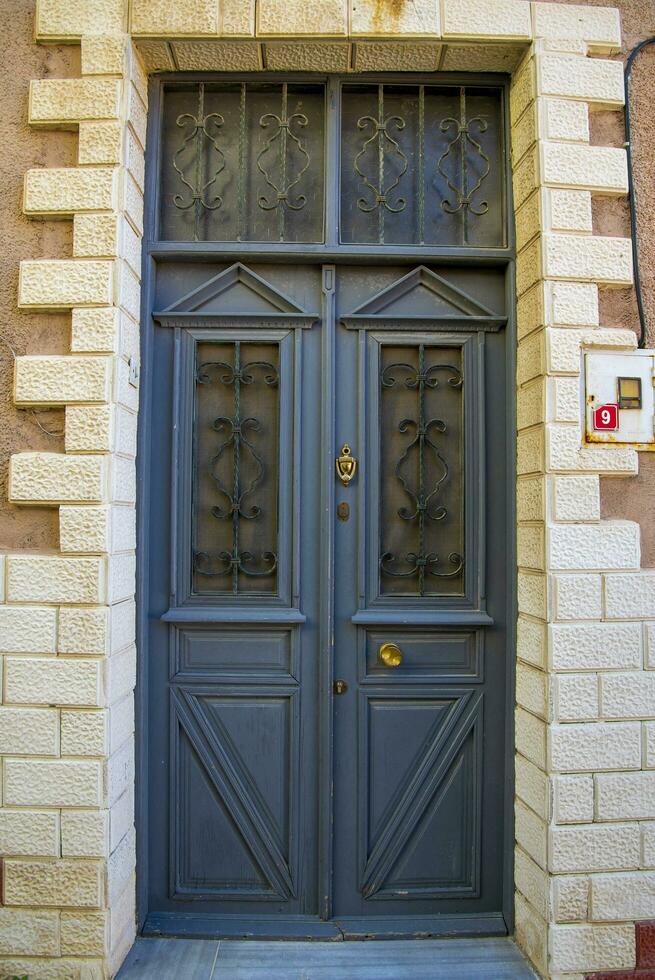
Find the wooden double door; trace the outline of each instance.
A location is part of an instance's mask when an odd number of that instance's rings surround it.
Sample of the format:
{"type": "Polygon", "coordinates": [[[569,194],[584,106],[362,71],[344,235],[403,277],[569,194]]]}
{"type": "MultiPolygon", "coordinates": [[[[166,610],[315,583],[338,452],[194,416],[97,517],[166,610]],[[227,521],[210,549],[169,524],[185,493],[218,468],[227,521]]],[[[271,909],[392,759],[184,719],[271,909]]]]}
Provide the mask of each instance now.
{"type": "Polygon", "coordinates": [[[147,823],[141,865],[149,883],[145,933],[302,938],[505,933],[507,884],[508,609],[512,564],[507,535],[506,290],[504,271],[460,266],[165,262],[156,269],[146,469],[149,475],[147,583],[148,630],[147,715],[145,728],[147,823]]]}

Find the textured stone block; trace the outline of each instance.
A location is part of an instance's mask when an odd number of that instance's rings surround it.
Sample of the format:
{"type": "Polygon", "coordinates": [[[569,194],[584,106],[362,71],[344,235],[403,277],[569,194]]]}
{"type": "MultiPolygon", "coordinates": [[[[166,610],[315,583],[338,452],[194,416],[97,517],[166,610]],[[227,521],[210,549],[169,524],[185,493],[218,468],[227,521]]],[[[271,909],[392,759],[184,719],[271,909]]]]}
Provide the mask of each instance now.
{"type": "Polygon", "coordinates": [[[58,714],[55,710],[43,709],[0,707],[0,754],[13,755],[36,755],[55,756],[59,754],[59,737],[58,714]]]}
{"type": "Polygon", "coordinates": [[[102,452],[109,452],[113,449],[114,415],[112,408],[108,405],[96,405],[72,406],[68,405],[66,409],[65,434],[65,447],[67,453],[102,452]]]}
{"type": "Polygon", "coordinates": [[[5,904],[14,906],[73,907],[97,907],[101,904],[103,879],[102,866],[99,862],[67,860],[60,860],[52,862],[17,860],[5,860],[5,904]]]}
{"type": "Polygon", "coordinates": [[[350,31],[352,35],[379,36],[411,36],[420,35],[439,36],[440,30],[439,0],[419,0],[415,4],[382,7],[377,0],[350,0],[351,13],[350,22],[350,31]]]}
{"type": "Polygon", "coordinates": [[[71,351],[76,352],[105,352],[110,353],[116,351],[118,346],[119,324],[119,311],[111,306],[100,309],[74,309],[72,315],[71,351]]]}
{"type": "Polygon", "coordinates": [[[105,562],[99,558],[78,558],[51,556],[12,555],[7,558],[7,599],[12,602],[34,602],[95,604],[104,602],[106,585],[105,562]]]}
{"type": "Polygon", "coordinates": [[[109,613],[106,607],[92,608],[70,608],[62,607],[59,612],[58,652],[66,654],[97,655],[103,655],[107,652],[108,644],[109,613]]]}
{"type": "Polygon", "coordinates": [[[108,507],[80,507],[66,506],[60,508],[60,551],[67,553],[90,554],[106,552],[110,545],[110,512],[108,507]]]}
{"type": "Polygon", "coordinates": [[[515,729],[516,745],[520,746],[521,754],[539,768],[544,769],[546,762],[546,726],[544,722],[518,706],[515,715],[515,729]]]}
{"type": "Polygon", "coordinates": [[[80,121],[79,126],[78,155],[78,164],[83,165],[116,164],[121,163],[121,128],[119,123],[103,121],[99,122],[91,121],[80,121]]]}
{"type": "Polygon", "coordinates": [[[106,912],[93,912],[85,913],[77,912],[63,912],[61,916],[61,951],[62,955],[81,956],[106,956],[108,942],[107,929],[107,920],[108,916],[106,912]]]}
{"type": "Polygon", "coordinates": [[[16,909],[0,909],[0,956],[26,955],[31,956],[58,956],[60,951],[59,946],[59,918],[57,913],[41,911],[23,911],[16,909]]]}
{"type": "Polygon", "coordinates": [[[544,472],[544,428],[540,426],[528,430],[524,430],[519,433],[517,441],[517,469],[518,475],[523,475],[544,472]]]}
{"type": "Polygon", "coordinates": [[[174,42],[171,46],[178,64],[181,70],[212,71],[257,71],[262,69],[260,46],[257,42],[251,42],[211,41],[174,42]]]}
{"type": "Polygon", "coordinates": [[[602,600],[601,575],[557,575],[553,576],[554,617],[559,620],[600,620],[602,616],[602,600]]]}
{"type": "Polygon", "coordinates": [[[547,969],[547,938],[548,928],[545,920],[541,918],[528,902],[524,900],[518,891],[515,896],[515,936],[517,944],[524,952],[544,977],[547,969]]]}
{"type": "Polygon", "coordinates": [[[108,818],[107,811],[71,811],[62,811],[61,818],[61,836],[62,856],[67,857],[104,857],[108,855],[109,846],[108,837],[108,818]]]}
{"type": "Polygon", "coordinates": [[[529,111],[524,111],[520,117],[511,128],[511,154],[514,168],[525,154],[529,150],[533,147],[537,137],[537,117],[534,106],[535,105],[531,105],[529,111]]]}
{"type": "Polygon", "coordinates": [[[517,556],[519,566],[523,568],[540,569],[544,569],[544,531],[543,527],[531,526],[522,526],[518,528],[517,543],[517,556]]]}
{"type": "Polygon", "coordinates": [[[126,52],[124,35],[120,33],[115,34],[105,33],[86,33],[81,39],[81,75],[122,75],[125,71],[126,52]]]}
{"type": "Polygon", "coordinates": [[[594,790],[593,777],[589,775],[559,775],[553,777],[553,816],[556,824],[567,824],[592,823],[594,815],[594,790]]]}
{"type": "Polygon", "coordinates": [[[586,236],[555,234],[543,235],[543,250],[544,272],[546,276],[571,280],[590,280],[602,282],[608,285],[627,286],[632,283],[632,264],[630,240],[605,236],[586,236]]]}
{"type": "Polygon", "coordinates": [[[107,663],[106,670],[107,703],[112,705],[127,696],[132,694],[136,681],[136,653],[134,644],[119,653],[111,656],[107,663]]]}
{"type": "Polygon", "coordinates": [[[547,715],[548,706],[547,687],[547,676],[544,672],[519,662],[516,669],[516,698],[517,704],[534,714],[545,719],[547,715]]]}
{"type": "Polygon", "coordinates": [[[307,71],[346,72],[350,70],[351,56],[351,45],[347,42],[297,42],[273,41],[265,45],[265,62],[268,69],[275,71],[307,71]]]}
{"type": "Polygon", "coordinates": [[[115,196],[114,191],[115,177],[114,170],[107,168],[97,168],[79,167],[77,168],[43,168],[27,171],[24,184],[23,210],[28,215],[36,215],[45,217],[68,216],[78,211],[95,211],[110,210],[115,207],[115,196]]]}
{"type": "Polygon", "coordinates": [[[515,850],[514,878],[516,890],[524,895],[542,917],[548,917],[548,878],[544,871],[518,846],[515,850]]]}
{"type": "Polygon", "coordinates": [[[54,453],[20,453],[12,456],[10,460],[8,497],[14,504],[56,504],[74,501],[93,503],[101,501],[106,495],[106,471],[104,458],[97,456],[70,456],[54,453]]]}
{"type": "Polygon", "coordinates": [[[120,220],[116,214],[75,213],[74,218],[73,255],[77,258],[116,257],[119,251],[119,242],[120,220]]]}
{"type": "Polygon", "coordinates": [[[514,73],[524,54],[524,46],[520,44],[504,44],[500,45],[491,43],[489,44],[448,44],[445,49],[443,58],[440,68],[444,71],[495,72],[514,73]]]}
{"type": "Polygon", "coordinates": [[[565,99],[578,99],[600,106],[615,107],[623,105],[624,99],[623,68],[621,62],[596,60],[582,57],[559,55],[544,55],[537,58],[537,90],[540,95],[561,97],[565,99]]]}
{"type": "Polygon", "coordinates": [[[133,739],[135,728],[135,713],[134,698],[130,692],[126,697],[112,705],[109,714],[109,725],[110,751],[112,755],[118,751],[128,739],[133,739]]]}
{"type": "Polygon", "coordinates": [[[635,939],[634,924],[609,925],[588,924],[554,925],[550,927],[551,969],[564,973],[584,973],[588,971],[630,969],[635,965],[635,939]]]}
{"type": "Polygon", "coordinates": [[[53,653],[56,649],[56,611],[50,608],[26,607],[13,607],[1,606],[0,611],[0,653],[53,653]]]}
{"type": "Polygon", "coordinates": [[[544,285],[541,281],[518,299],[516,308],[518,339],[522,339],[531,333],[542,328],[545,322],[544,293],[544,285]]]}
{"type": "Polygon", "coordinates": [[[22,356],[15,360],[15,378],[14,399],[17,405],[56,404],[75,402],[104,402],[109,398],[111,381],[111,359],[106,357],[81,357],[52,355],[48,356],[22,356]]]}
{"type": "Polygon", "coordinates": [[[553,515],[557,521],[598,521],[600,517],[600,493],[598,476],[563,476],[555,477],[553,481],[554,492],[553,499],[553,515]]]}
{"type": "Polygon", "coordinates": [[[637,473],[637,455],[635,450],[629,448],[589,446],[582,446],[580,427],[575,425],[551,423],[548,427],[546,437],[546,464],[552,471],[567,472],[591,471],[602,474],[631,475],[637,473]]]}
{"type": "Polygon", "coordinates": [[[611,53],[620,50],[621,42],[619,11],[611,7],[600,7],[554,3],[535,2],[533,6],[534,37],[577,38],[587,43],[593,51],[611,53]]]}
{"type": "Polygon", "coordinates": [[[409,43],[405,42],[371,41],[359,41],[355,47],[354,54],[354,66],[356,71],[420,71],[429,72],[437,70],[442,49],[439,45],[420,42],[409,43]]]}
{"type": "Polygon", "coordinates": [[[589,111],[586,103],[554,98],[539,99],[539,114],[543,137],[549,140],[588,143],[590,135],[589,130],[589,111]]]}
{"type": "Polygon", "coordinates": [[[0,852],[6,856],[59,856],[59,817],[57,813],[50,811],[0,810],[0,852]]]}
{"type": "MultiPolygon", "coordinates": [[[[30,980],[100,980],[105,964],[100,960],[73,958],[43,958],[9,957],[2,959],[2,968],[8,972],[8,976],[28,976],[30,980]]],[[[123,959],[130,950],[126,945],[121,951],[123,959]]],[[[114,969],[118,969],[122,960],[118,960],[114,965],[114,969]]]]}
{"type": "Polygon", "coordinates": [[[520,522],[527,521],[543,521],[545,505],[544,500],[544,480],[540,477],[534,478],[523,478],[517,482],[517,517],[520,522]]]}
{"type": "Polygon", "coordinates": [[[515,760],[516,795],[540,816],[544,819],[549,819],[549,799],[548,778],[539,768],[521,755],[517,754],[515,760]]]}
{"type": "Polygon", "coordinates": [[[552,669],[559,671],[610,670],[639,669],[642,664],[642,643],[641,626],[637,623],[614,624],[606,623],[587,623],[574,625],[554,624],[549,627],[552,669]]]}
{"type": "Polygon", "coordinates": [[[619,348],[623,351],[632,349],[636,346],[634,331],[616,328],[589,328],[582,330],[548,328],[545,332],[546,338],[546,353],[547,369],[549,373],[569,374],[577,378],[580,374],[582,348],[587,346],[619,348]]]}
{"type": "Polygon", "coordinates": [[[655,818],[655,772],[635,772],[633,773],[610,773],[600,774],[595,777],[596,793],[596,820],[616,820],[651,819],[655,818]]]}
{"type": "Polygon", "coordinates": [[[569,876],[551,877],[552,887],[552,911],[555,922],[573,922],[586,920],[588,915],[589,891],[589,879],[581,876],[569,876]]]}
{"type": "Polygon", "coordinates": [[[133,827],[113,851],[108,861],[107,874],[107,880],[108,902],[110,907],[116,903],[127,886],[134,877],[136,862],[136,835],[133,827]]]}
{"type": "Polygon", "coordinates": [[[5,667],[6,674],[5,697],[7,703],[74,705],[99,705],[102,697],[101,666],[99,662],[94,660],[26,657],[22,658],[7,657],[5,667]]]}
{"type": "Polygon", "coordinates": [[[597,921],[613,921],[631,919],[652,919],[655,915],[655,873],[634,872],[629,874],[598,875],[591,878],[591,917],[597,921]]]}
{"type": "Polygon", "coordinates": [[[152,73],[160,71],[171,71],[175,70],[175,65],[173,61],[169,44],[163,40],[138,40],[135,46],[144,68],[148,73],[152,73]]]}
{"type": "Polygon", "coordinates": [[[522,114],[534,100],[536,96],[536,82],[534,58],[527,58],[513,75],[510,90],[510,112],[512,127],[517,124],[522,114]]]}
{"type": "Polygon", "coordinates": [[[591,194],[587,191],[566,190],[553,188],[547,192],[548,210],[548,227],[550,231],[581,232],[591,233],[593,228],[592,219],[591,194]]]}
{"type": "MultiPolygon", "coordinates": [[[[581,385],[579,377],[549,377],[546,381],[546,391],[547,417],[549,421],[568,422],[579,423],[581,416],[581,385]]],[[[553,345],[547,345],[547,349],[553,345]]]]}
{"type": "Polygon", "coordinates": [[[543,142],[541,144],[541,172],[544,183],[557,187],[584,188],[597,194],[626,194],[628,187],[627,164],[625,149],[571,143],[543,142]]]}
{"type": "Polygon", "coordinates": [[[641,736],[639,723],[598,723],[593,725],[579,724],[553,725],[550,730],[550,757],[552,770],[562,772],[580,772],[602,770],[639,769],[641,764],[641,736]]]}
{"type": "Polygon", "coordinates": [[[638,568],[640,563],[640,529],[638,523],[626,521],[606,521],[599,524],[580,525],[564,524],[551,525],[549,529],[549,548],[551,569],[629,569],[638,568]]]}
{"type": "Polygon", "coordinates": [[[644,765],[645,768],[655,768],[655,723],[648,722],[643,725],[644,735],[645,749],[644,756],[645,754],[644,765]]]}
{"type": "Polygon", "coordinates": [[[640,832],[637,823],[623,825],[599,825],[560,827],[552,827],[550,833],[550,869],[556,873],[613,870],[629,870],[638,868],[640,859],[640,832]]]}
{"type": "Polygon", "coordinates": [[[29,98],[29,121],[31,125],[43,125],[59,128],[75,128],[76,124],[83,120],[106,120],[119,118],[120,109],[120,83],[118,79],[104,78],[87,78],[83,79],[45,79],[35,80],[30,83],[29,98]]]}
{"type": "Polygon", "coordinates": [[[61,756],[103,756],[107,750],[107,716],[105,711],[95,711],[63,710],[61,714],[61,756]]]}
{"type": "Polygon", "coordinates": [[[565,674],[554,679],[554,697],[553,714],[557,721],[575,721],[594,720],[599,717],[599,697],[597,676],[593,674],[565,674]]]}
{"type": "Polygon", "coordinates": [[[599,310],[598,287],[594,284],[567,282],[552,282],[546,284],[546,321],[551,326],[589,326],[596,327],[599,322],[599,310]]]}
{"type": "Polygon", "coordinates": [[[546,618],[547,597],[545,576],[527,572],[519,572],[518,579],[518,598],[519,612],[542,619],[546,618]]]}
{"type": "Polygon", "coordinates": [[[522,849],[526,851],[539,867],[545,869],[547,862],[547,826],[545,822],[519,800],[515,800],[515,839],[522,849]]]}
{"type": "Polygon", "coordinates": [[[539,160],[536,145],[526,153],[514,170],[512,177],[514,193],[514,203],[516,210],[536,191],[540,184],[539,167],[539,160]]]}
{"type": "Polygon", "coordinates": [[[347,0],[319,0],[312,4],[307,4],[302,0],[261,0],[257,5],[257,34],[262,35],[317,35],[345,35],[348,31],[348,8],[347,0]]]}
{"type": "Polygon", "coordinates": [[[44,260],[22,260],[20,264],[19,285],[19,307],[26,309],[63,309],[75,306],[99,306],[111,303],[113,283],[113,265],[111,261],[75,259],[48,259],[44,260]]]}
{"type": "Polygon", "coordinates": [[[110,612],[110,645],[112,654],[131,646],[134,642],[136,608],[134,600],[112,605],[110,612]]]}
{"type": "Polygon", "coordinates": [[[636,574],[616,575],[606,576],[605,583],[606,617],[610,619],[642,619],[652,617],[655,606],[655,572],[646,571],[636,574]]]}
{"type": "Polygon", "coordinates": [[[87,34],[106,34],[119,33],[124,30],[123,0],[65,0],[38,0],[36,7],[35,35],[37,41],[45,42],[62,41],[68,42],[76,40],[87,34]]]}
{"type": "Polygon", "coordinates": [[[524,661],[539,667],[545,667],[546,649],[545,627],[543,623],[538,623],[519,615],[517,626],[517,656],[524,661]]]}
{"type": "Polygon", "coordinates": [[[442,29],[444,38],[487,39],[506,39],[529,40],[532,35],[532,29],[529,6],[515,3],[515,0],[442,0],[442,29]]]}
{"type": "Polygon", "coordinates": [[[619,673],[603,676],[601,682],[602,715],[606,718],[655,718],[655,674],[643,671],[635,673],[619,673]]]}
{"type": "Polygon", "coordinates": [[[96,806],[102,803],[102,767],[98,761],[70,761],[6,759],[4,785],[6,804],[20,806],[73,807],[96,806]]]}
{"type": "Polygon", "coordinates": [[[519,343],[517,355],[517,383],[521,385],[543,374],[545,370],[545,352],[543,330],[531,334],[519,343]]]}
{"type": "Polygon", "coordinates": [[[213,0],[178,0],[173,7],[165,0],[133,0],[131,11],[131,31],[132,35],[161,36],[166,38],[177,36],[193,36],[214,35],[218,34],[218,4],[213,0]]]}

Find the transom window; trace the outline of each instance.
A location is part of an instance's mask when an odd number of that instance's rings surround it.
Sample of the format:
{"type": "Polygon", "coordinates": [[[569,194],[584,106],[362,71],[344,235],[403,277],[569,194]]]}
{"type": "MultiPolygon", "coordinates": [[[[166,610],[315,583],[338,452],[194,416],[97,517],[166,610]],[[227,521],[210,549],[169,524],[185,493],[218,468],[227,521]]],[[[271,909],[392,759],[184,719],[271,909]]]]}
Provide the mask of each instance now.
{"type": "Polygon", "coordinates": [[[303,81],[193,82],[167,86],[164,93],[159,219],[159,240],[186,242],[246,242],[319,245],[325,243],[329,214],[334,214],[339,243],[346,245],[441,245],[453,247],[506,247],[506,227],[503,154],[503,91],[501,87],[440,84],[345,82],[328,86],[303,81]]]}

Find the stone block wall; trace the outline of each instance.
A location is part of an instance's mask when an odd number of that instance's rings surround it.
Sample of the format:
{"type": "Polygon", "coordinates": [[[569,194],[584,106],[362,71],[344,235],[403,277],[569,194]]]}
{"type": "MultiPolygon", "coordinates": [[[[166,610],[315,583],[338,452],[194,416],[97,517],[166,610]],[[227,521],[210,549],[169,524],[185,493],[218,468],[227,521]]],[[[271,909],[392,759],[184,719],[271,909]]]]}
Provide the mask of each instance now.
{"type": "Polygon", "coordinates": [[[516,937],[544,978],[575,980],[595,971],[635,968],[635,920],[655,917],[655,572],[640,571],[638,524],[600,519],[599,476],[629,477],[637,472],[637,453],[625,448],[582,445],[580,368],[584,348],[626,350],[635,346],[635,333],[600,323],[598,288],[627,287],[632,279],[630,240],[593,234],[591,196],[625,196],[627,179],[624,150],[589,144],[589,111],[623,107],[623,65],[607,58],[620,48],[619,18],[615,9],[514,0],[419,0],[411,4],[365,0],[132,0],[129,14],[125,0],[38,0],[36,39],[81,44],[81,78],[35,80],[29,90],[29,124],[78,133],[78,166],[31,169],[25,176],[23,210],[34,219],[73,219],[72,254],[34,255],[21,263],[18,303],[25,312],[70,311],[70,354],[18,357],[15,369],[16,405],[65,408],[65,452],[20,452],[11,459],[9,495],[15,505],[58,508],[59,551],[46,554],[14,552],[1,557],[0,652],[4,661],[0,730],[3,764],[0,836],[4,881],[0,919],[0,972],[40,978],[98,978],[114,975],[133,940],[135,928],[134,733],[135,472],[144,158],[148,72],[163,70],[498,70],[511,72],[512,158],[517,237],[518,595],[516,746],[516,937]]]}

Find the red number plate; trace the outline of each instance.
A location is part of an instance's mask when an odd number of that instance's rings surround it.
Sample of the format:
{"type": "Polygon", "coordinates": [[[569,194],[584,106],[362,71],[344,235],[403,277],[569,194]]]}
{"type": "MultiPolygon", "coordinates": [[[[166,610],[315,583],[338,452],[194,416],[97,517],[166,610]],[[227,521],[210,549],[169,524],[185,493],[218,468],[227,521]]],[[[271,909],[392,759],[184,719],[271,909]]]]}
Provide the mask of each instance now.
{"type": "Polygon", "coordinates": [[[602,405],[592,411],[594,430],[616,431],[619,427],[619,413],[618,404],[612,403],[602,405]]]}

